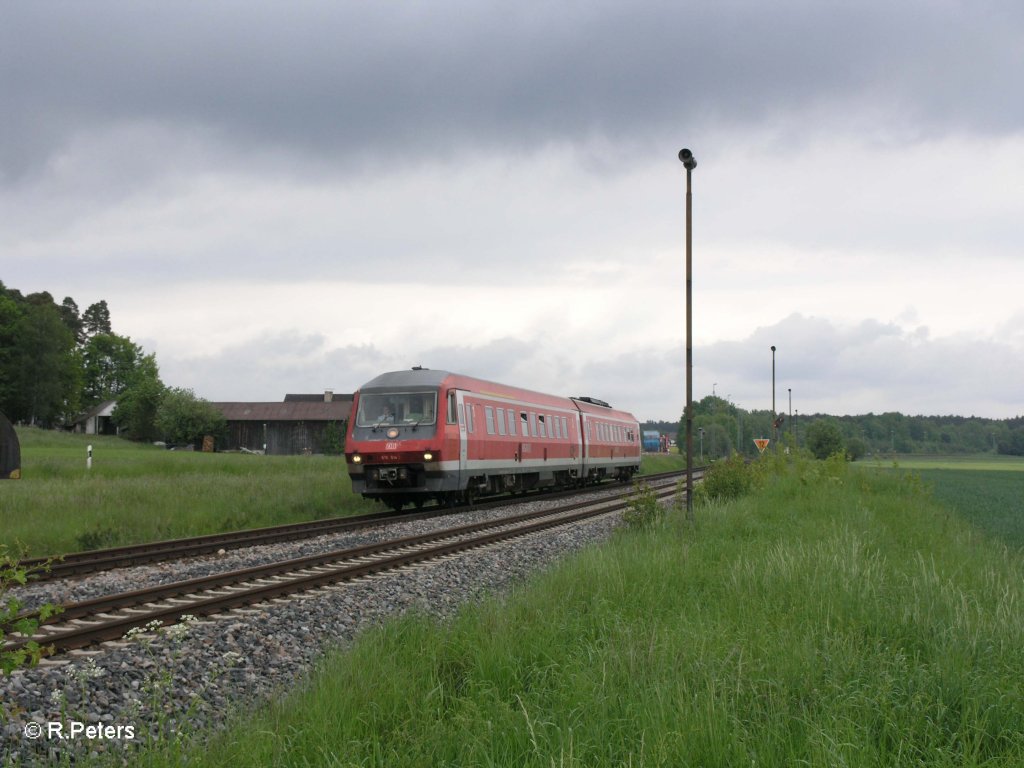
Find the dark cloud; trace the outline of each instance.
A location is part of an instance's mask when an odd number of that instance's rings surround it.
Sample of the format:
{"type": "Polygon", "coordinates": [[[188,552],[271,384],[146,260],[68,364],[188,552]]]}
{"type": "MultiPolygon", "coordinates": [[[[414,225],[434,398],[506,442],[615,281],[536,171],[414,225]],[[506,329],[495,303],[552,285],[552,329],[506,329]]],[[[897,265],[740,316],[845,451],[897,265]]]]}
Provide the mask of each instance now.
{"type": "Polygon", "coordinates": [[[49,161],[80,133],[107,130],[110,126],[150,122],[218,133],[231,148],[291,152],[325,163],[407,162],[479,150],[529,151],[552,142],[575,142],[599,135],[627,143],[703,125],[785,121],[799,134],[801,113],[829,112],[838,128],[870,117],[922,132],[957,130],[1009,131],[1020,129],[1024,103],[1012,97],[1024,71],[1024,19],[1016,2],[824,4],[817,2],[683,4],[662,2],[483,5],[466,1],[437,4],[391,4],[307,2],[265,5],[237,2],[182,4],[92,2],[88,4],[19,4],[6,8],[0,39],[0,98],[6,107],[0,171],[17,178],[49,161]]]}

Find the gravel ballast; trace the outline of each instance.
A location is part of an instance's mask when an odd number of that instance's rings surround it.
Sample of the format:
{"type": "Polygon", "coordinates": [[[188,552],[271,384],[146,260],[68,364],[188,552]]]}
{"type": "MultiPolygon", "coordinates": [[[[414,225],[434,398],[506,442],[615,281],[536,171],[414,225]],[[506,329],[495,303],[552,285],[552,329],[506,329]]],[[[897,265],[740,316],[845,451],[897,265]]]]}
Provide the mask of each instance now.
{"type": "MultiPolygon", "coordinates": [[[[326,650],[349,643],[363,629],[410,610],[442,618],[452,615],[461,605],[482,595],[501,592],[568,553],[607,538],[621,517],[611,514],[396,572],[390,572],[131,638],[0,678],[0,763],[7,765],[47,765],[62,757],[115,750],[150,741],[159,742],[220,724],[244,701],[249,708],[291,687],[326,650]],[[72,728],[80,731],[73,740],[57,736],[58,724],[66,737],[72,728]]],[[[464,512],[400,525],[253,548],[179,562],[124,569],[79,580],[32,585],[18,594],[28,604],[74,601],[238,568],[509,515],[506,508],[464,512]]],[[[537,501],[515,507],[516,513],[554,506],[554,502],[537,501]]]]}

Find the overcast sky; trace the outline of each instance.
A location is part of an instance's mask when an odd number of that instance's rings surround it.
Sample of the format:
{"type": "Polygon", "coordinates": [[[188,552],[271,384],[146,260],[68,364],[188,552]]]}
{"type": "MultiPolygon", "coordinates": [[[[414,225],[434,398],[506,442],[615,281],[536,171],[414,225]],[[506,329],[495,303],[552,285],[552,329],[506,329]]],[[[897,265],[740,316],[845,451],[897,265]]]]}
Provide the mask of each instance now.
{"type": "Polygon", "coordinates": [[[814,413],[899,412],[1007,417],[1024,414],[1024,10],[1021,0],[649,2],[132,2],[4,2],[0,17],[0,277],[9,288],[109,303],[115,330],[156,353],[164,381],[212,400],[281,400],[286,392],[351,391],[380,372],[417,365],[448,369],[552,393],[598,396],[645,419],[678,419],[685,403],[685,173],[676,153],[689,146],[699,162],[693,174],[694,392],[697,399],[713,392],[749,409],[771,408],[771,345],[775,345],[777,409],[814,413]]]}

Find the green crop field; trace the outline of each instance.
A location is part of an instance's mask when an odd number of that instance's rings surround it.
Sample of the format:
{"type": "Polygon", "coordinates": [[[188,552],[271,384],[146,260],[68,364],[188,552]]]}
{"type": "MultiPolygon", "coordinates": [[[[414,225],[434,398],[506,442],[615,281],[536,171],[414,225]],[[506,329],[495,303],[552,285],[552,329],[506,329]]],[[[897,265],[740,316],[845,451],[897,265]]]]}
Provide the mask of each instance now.
{"type": "MultiPolygon", "coordinates": [[[[953,510],[962,518],[977,529],[1013,547],[1024,548],[1024,457],[983,455],[956,457],[900,457],[895,464],[899,471],[912,472],[920,477],[935,499],[953,510]]],[[[892,468],[894,464],[878,462],[875,467],[892,468]]]]}

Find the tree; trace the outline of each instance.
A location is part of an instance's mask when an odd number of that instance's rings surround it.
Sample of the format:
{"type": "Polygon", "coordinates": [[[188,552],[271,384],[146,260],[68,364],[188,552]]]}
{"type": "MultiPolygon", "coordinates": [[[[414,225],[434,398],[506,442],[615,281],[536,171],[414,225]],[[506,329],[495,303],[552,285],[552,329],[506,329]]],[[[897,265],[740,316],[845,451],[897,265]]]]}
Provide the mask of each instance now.
{"type": "Polygon", "coordinates": [[[81,319],[85,338],[88,339],[97,334],[104,333],[112,333],[111,319],[109,309],[104,299],[89,306],[86,310],[81,319]]]}
{"type": "Polygon", "coordinates": [[[806,446],[817,459],[825,459],[834,454],[844,451],[843,438],[840,428],[833,421],[820,419],[809,425],[806,434],[806,446]]]}
{"type": "Polygon", "coordinates": [[[847,440],[846,447],[847,456],[850,461],[856,461],[864,456],[866,452],[866,446],[863,440],[856,437],[854,437],[847,440]]]}
{"type": "Polygon", "coordinates": [[[73,333],[67,328],[49,294],[43,293],[26,297],[22,313],[15,326],[16,332],[13,353],[15,391],[10,399],[10,419],[49,425],[62,422],[76,412],[79,404],[81,371],[73,333]]]}
{"type": "Polygon", "coordinates": [[[165,392],[156,413],[155,426],[168,443],[192,443],[206,435],[217,435],[223,433],[226,428],[226,422],[222,414],[207,401],[196,397],[192,390],[181,388],[169,388],[165,392]]]}
{"type": "Polygon", "coordinates": [[[17,303],[2,290],[2,283],[0,283],[0,411],[13,416],[12,403],[18,392],[18,375],[16,345],[19,322],[23,313],[17,303]]]}
{"type": "Polygon", "coordinates": [[[158,368],[154,354],[141,356],[125,389],[120,395],[111,417],[113,421],[130,439],[149,441],[155,440],[161,435],[156,425],[157,412],[167,390],[159,377],[158,368]]]}
{"type": "Polygon", "coordinates": [[[998,453],[1006,455],[1024,456],[1024,428],[1018,428],[1010,431],[1007,438],[999,442],[998,447],[998,453]]]}
{"type": "Polygon", "coordinates": [[[82,353],[84,376],[82,395],[83,406],[91,406],[115,397],[125,391],[133,377],[142,355],[142,349],[128,338],[105,332],[92,335],[85,344],[82,353]]]}
{"type": "Polygon", "coordinates": [[[59,309],[62,319],[65,324],[74,335],[78,345],[82,345],[85,341],[84,330],[84,326],[77,303],[70,297],[65,297],[59,309]]]}

